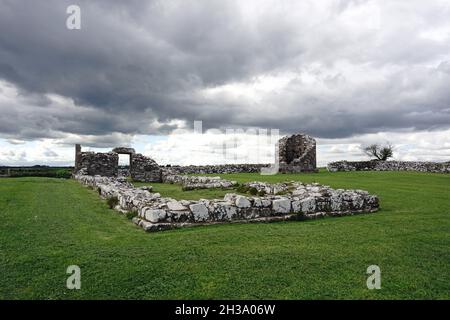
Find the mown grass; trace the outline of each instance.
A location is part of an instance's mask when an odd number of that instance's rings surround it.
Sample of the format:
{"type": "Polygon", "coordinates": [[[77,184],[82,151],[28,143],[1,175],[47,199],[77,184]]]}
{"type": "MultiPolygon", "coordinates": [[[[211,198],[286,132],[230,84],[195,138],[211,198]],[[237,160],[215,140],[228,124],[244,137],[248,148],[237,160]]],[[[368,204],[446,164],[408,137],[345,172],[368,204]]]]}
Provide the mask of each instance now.
{"type": "Polygon", "coordinates": [[[133,183],[136,187],[149,185],[153,187],[152,192],[156,192],[160,193],[163,197],[168,197],[179,200],[185,199],[188,200],[211,199],[219,199],[223,198],[226,193],[232,192],[236,193],[235,189],[219,189],[221,188],[205,189],[191,190],[183,191],[182,186],[178,184],[158,183],[147,183],[135,182],[133,183]]]}
{"type": "Polygon", "coordinates": [[[182,298],[205,299],[217,298],[286,299],[450,299],[450,175],[392,172],[321,173],[317,174],[262,176],[255,174],[223,175],[224,177],[242,182],[251,180],[282,181],[288,180],[315,181],[335,187],[366,189],[380,196],[382,210],[375,214],[326,219],[304,222],[289,222],[265,224],[239,224],[207,226],[147,234],[124,217],[107,208],[106,202],[99,200],[97,193],[82,186],[75,181],[44,178],[0,179],[0,299],[175,299],[182,298]],[[67,277],[66,267],[73,264],[80,265],[82,274],[82,290],[68,290],[65,285],[67,277]],[[382,273],[382,290],[368,290],[366,286],[366,268],[373,264],[379,265],[382,273]]]}

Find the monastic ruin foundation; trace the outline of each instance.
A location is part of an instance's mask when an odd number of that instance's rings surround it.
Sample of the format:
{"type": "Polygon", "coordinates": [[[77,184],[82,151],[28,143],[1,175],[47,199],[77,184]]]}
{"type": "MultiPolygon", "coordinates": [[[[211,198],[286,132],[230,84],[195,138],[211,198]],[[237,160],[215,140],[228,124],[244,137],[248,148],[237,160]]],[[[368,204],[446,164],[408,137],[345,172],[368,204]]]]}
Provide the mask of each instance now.
{"type": "MultiPolygon", "coordinates": [[[[303,184],[299,182],[280,183],[272,185],[260,182],[252,182],[242,185],[244,192],[252,192],[253,196],[247,196],[229,193],[222,199],[190,201],[166,198],[157,193],[151,193],[152,187],[135,188],[126,178],[118,177],[118,167],[119,154],[126,154],[130,156],[130,176],[135,181],[175,183],[183,185],[183,189],[232,188],[237,186],[236,182],[223,179],[219,177],[203,177],[183,175],[181,173],[219,173],[256,172],[265,165],[228,165],[214,166],[160,167],[154,160],[137,153],[131,148],[116,148],[107,153],[82,152],[78,144],[76,150],[74,177],[82,183],[96,189],[103,198],[117,198],[116,210],[126,213],[132,212],[136,215],[132,220],[147,231],[156,231],[180,227],[217,223],[295,220],[310,219],[328,216],[337,216],[375,212],[379,206],[377,197],[361,190],[337,190],[317,184],[303,184]]],[[[280,172],[316,172],[316,142],[312,137],[301,134],[282,138],[279,143],[280,172]]]]}
{"type": "MultiPolygon", "coordinates": [[[[376,212],[379,206],[378,197],[361,190],[349,190],[335,189],[317,184],[303,184],[299,182],[291,182],[273,186],[263,183],[257,182],[257,187],[267,192],[266,196],[246,196],[230,193],[222,199],[191,201],[193,200],[179,200],[163,197],[158,193],[153,193],[147,189],[135,187],[125,179],[77,174],[75,178],[84,184],[96,189],[103,198],[117,198],[118,205],[114,208],[122,213],[133,212],[137,215],[133,218],[133,222],[147,231],[158,231],[182,227],[221,223],[242,222],[261,222],[314,219],[329,216],[331,217],[376,212]],[[273,194],[279,191],[283,191],[283,195],[273,194]]],[[[255,187],[255,182],[250,184],[255,187]]]]}

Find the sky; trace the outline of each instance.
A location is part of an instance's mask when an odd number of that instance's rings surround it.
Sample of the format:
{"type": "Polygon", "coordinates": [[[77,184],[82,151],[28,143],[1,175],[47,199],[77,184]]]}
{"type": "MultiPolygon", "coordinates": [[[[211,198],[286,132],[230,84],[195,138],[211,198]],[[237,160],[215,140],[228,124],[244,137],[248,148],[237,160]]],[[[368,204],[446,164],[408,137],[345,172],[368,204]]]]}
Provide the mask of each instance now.
{"type": "Polygon", "coordinates": [[[399,0],[381,1],[359,0],[312,1],[264,0],[160,0],[156,1],[82,0],[50,0],[35,2],[20,0],[0,0],[0,165],[73,165],[74,143],[81,143],[84,150],[108,151],[117,146],[129,146],[163,164],[272,163],[276,139],[287,134],[306,133],[318,139],[317,162],[321,167],[332,160],[368,160],[361,149],[372,143],[390,143],[394,145],[394,158],[400,160],[450,161],[450,0],[399,0]],[[74,4],[80,8],[80,29],[67,29],[67,7],[74,4]]]}

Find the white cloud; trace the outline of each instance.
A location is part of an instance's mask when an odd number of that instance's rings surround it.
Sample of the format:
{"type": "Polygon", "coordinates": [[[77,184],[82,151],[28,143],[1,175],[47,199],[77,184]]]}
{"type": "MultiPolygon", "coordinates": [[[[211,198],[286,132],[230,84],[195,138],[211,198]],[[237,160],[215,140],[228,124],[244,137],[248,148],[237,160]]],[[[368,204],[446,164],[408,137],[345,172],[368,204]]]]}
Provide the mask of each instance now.
{"type": "MultiPolygon", "coordinates": [[[[200,135],[192,133],[181,135],[169,135],[166,139],[145,146],[144,153],[154,158],[162,164],[178,164],[182,165],[197,164],[251,163],[272,163],[274,159],[274,144],[268,139],[260,138],[265,135],[241,134],[228,136],[224,134],[206,133],[200,135]],[[235,138],[236,144],[231,143],[235,138]]],[[[374,143],[391,143],[395,146],[394,159],[407,161],[411,160],[420,161],[450,161],[450,130],[442,131],[406,132],[388,132],[362,135],[350,138],[340,139],[317,139],[317,160],[319,166],[324,166],[329,162],[341,160],[366,160],[369,158],[361,151],[364,146],[374,143]]]]}
{"type": "MultiPolygon", "coordinates": [[[[237,163],[273,163],[274,156],[276,136],[270,137],[270,132],[259,131],[255,129],[256,133],[250,130],[226,134],[226,130],[209,130],[200,134],[192,132],[187,132],[183,134],[171,134],[167,136],[137,136],[130,145],[136,148],[136,151],[151,157],[161,164],[190,165],[237,163]]],[[[317,160],[319,166],[324,166],[329,162],[341,160],[367,160],[368,158],[362,151],[362,147],[374,143],[383,143],[390,142],[395,146],[394,159],[408,161],[450,161],[450,129],[441,131],[429,131],[415,132],[411,131],[397,132],[386,132],[361,135],[349,138],[337,139],[317,139],[317,160]]],[[[70,145],[61,145],[58,140],[46,139],[41,141],[31,142],[18,145],[9,143],[5,140],[0,140],[0,165],[32,165],[37,164],[60,165],[73,165],[74,157],[74,147],[70,145]]],[[[82,148],[88,150],[105,152],[118,145],[113,144],[108,148],[82,148]]]]}
{"type": "Polygon", "coordinates": [[[423,131],[383,132],[361,135],[349,138],[339,139],[318,139],[318,163],[322,166],[331,161],[346,160],[367,160],[368,158],[362,151],[362,147],[375,143],[383,144],[388,142],[394,145],[394,160],[407,161],[437,161],[439,162],[450,161],[450,129],[439,131],[423,131]]]}
{"type": "Polygon", "coordinates": [[[183,134],[170,134],[163,140],[145,146],[144,153],[152,157],[158,162],[162,164],[196,165],[213,164],[240,163],[268,163],[273,162],[274,152],[274,144],[279,138],[275,131],[271,136],[271,131],[254,129],[236,130],[232,129],[226,130],[211,129],[201,134],[192,132],[183,134]]]}

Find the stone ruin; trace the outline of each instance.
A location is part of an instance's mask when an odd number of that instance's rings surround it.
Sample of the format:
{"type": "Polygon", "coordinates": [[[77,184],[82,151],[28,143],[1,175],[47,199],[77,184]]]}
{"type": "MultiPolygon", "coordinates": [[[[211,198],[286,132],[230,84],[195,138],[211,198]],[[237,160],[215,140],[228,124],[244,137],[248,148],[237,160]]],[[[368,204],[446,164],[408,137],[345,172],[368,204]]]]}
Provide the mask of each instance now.
{"type": "Polygon", "coordinates": [[[130,168],[129,170],[131,178],[135,181],[146,182],[161,182],[162,178],[162,171],[158,164],[152,159],[136,152],[133,148],[121,147],[114,148],[112,151],[106,153],[84,152],[81,151],[81,145],[77,144],[75,148],[75,161],[74,174],[82,173],[90,176],[119,177],[119,154],[125,154],[130,156],[130,168]]]}
{"type": "Polygon", "coordinates": [[[278,143],[279,169],[279,173],[289,173],[312,172],[317,172],[316,161],[316,143],[315,139],[308,135],[304,134],[294,134],[280,139],[278,143]]]}
{"type": "Polygon", "coordinates": [[[247,185],[266,191],[264,196],[249,196],[233,193],[226,194],[224,198],[211,200],[201,199],[197,201],[189,200],[176,200],[171,198],[163,197],[158,193],[154,193],[148,188],[137,188],[123,178],[116,178],[76,174],[75,178],[83,184],[95,189],[105,199],[116,198],[116,210],[123,213],[134,213],[133,222],[147,231],[158,231],[176,228],[209,224],[239,222],[265,222],[291,220],[302,220],[376,212],[379,207],[378,197],[362,190],[351,190],[335,189],[317,184],[305,184],[298,182],[290,182],[273,186],[260,182],[252,182],[247,185]]]}
{"type": "MultiPolygon", "coordinates": [[[[154,193],[150,186],[137,188],[124,177],[120,177],[119,154],[126,154],[130,156],[130,167],[129,174],[134,181],[175,183],[183,186],[183,190],[217,188],[226,189],[238,187],[238,182],[215,177],[182,175],[185,173],[232,173],[249,171],[255,172],[263,165],[238,165],[171,167],[161,167],[152,159],[136,152],[131,148],[118,147],[107,153],[81,152],[81,146],[76,144],[74,178],[98,191],[99,195],[106,199],[116,198],[116,210],[123,213],[134,213],[133,222],[147,231],[156,231],[188,226],[218,223],[293,220],[311,219],[328,216],[337,216],[375,212],[379,209],[378,197],[362,190],[349,190],[335,189],[317,184],[305,184],[293,181],[284,183],[272,184],[260,182],[250,182],[236,188],[239,192],[249,193],[249,196],[241,194],[229,193],[222,199],[207,200],[203,199],[197,201],[187,200],[179,200],[163,197],[158,193],[154,193]]],[[[316,172],[316,142],[312,137],[301,134],[281,138],[278,145],[279,149],[280,171],[284,173],[291,172],[316,172]]]]}
{"type": "MultiPolygon", "coordinates": [[[[77,144],[75,147],[75,174],[81,170],[88,175],[96,175],[108,177],[117,177],[123,175],[119,166],[119,154],[125,154],[130,156],[130,164],[129,175],[134,181],[151,182],[162,182],[164,179],[164,175],[191,174],[211,174],[255,172],[260,172],[261,168],[269,167],[269,164],[233,164],[202,166],[171,166],[161,167],[152,159],[136,152],[133,148],[123,147],[117,147],[108,153],[81,152],[81,145],[77,144]]],[[[317,172],[316,163],[316,141],[311,136],[304,134],[296,134],[280,139],[277,146],[277,152],[279,163],[279,173],[317,172]]]]}

